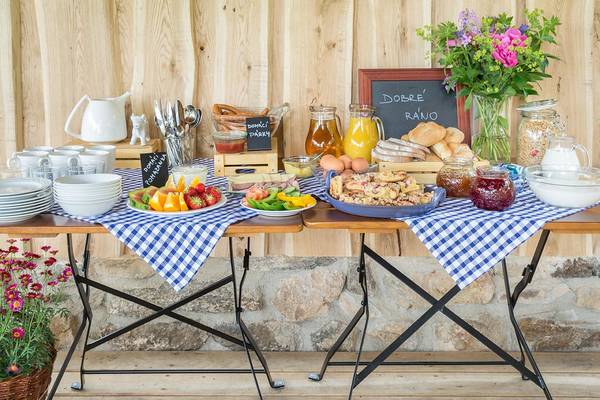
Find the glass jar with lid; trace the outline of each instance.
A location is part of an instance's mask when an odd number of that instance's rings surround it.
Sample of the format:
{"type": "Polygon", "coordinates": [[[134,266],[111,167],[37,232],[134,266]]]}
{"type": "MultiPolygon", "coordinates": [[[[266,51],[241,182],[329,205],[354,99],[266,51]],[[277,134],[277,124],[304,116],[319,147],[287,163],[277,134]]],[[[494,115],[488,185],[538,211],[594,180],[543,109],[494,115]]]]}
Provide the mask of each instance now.
{"type": "Polygon", "coordinates": [[[529,102],[522,105],[517,108],[520,113],[521,118],[518,129],[517,150],[517,164],[524,166],[536,165],[540,164],[544,156],[547,146],[549,136],[560,136],[565,134],[565,127],[559,115],[554,108],[557,103],[555,99],[529,102]]]}
{"type": "Polygon", "coordinates": [[[437,174],[436,185],[445,189],[448,197],[469,197],[471,189],[472,181],[475,175],[474,161],[473,158],[450,157],[444,160],[444,164],[437,174]]]}
{"type": "Polygon", "coordinates": [[[509,208],[513,203],[516,197],[516,189],[514,184],[510,178],[508,171],[497,167],[479,167],[476,171],[476,175],[473,181],[471,191],[471,199],[474,205],[479,208],[492,211],[502,211],[509,208]]]}

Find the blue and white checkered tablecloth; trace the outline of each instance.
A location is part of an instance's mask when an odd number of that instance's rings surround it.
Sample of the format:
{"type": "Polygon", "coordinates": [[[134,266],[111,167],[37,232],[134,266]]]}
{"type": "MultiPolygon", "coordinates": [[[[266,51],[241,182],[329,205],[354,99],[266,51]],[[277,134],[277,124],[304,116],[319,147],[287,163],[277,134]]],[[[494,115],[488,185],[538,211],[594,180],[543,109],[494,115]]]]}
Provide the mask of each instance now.
{"type": "MultiPolygon", "coordinates": [[[[224,234],[229,225],[256,216],[256,212],[240,207],[241,195],[227,194],[228,200],[225,205],[213,211],[194,215],[175,217],[165,217],[140,213],[127,208],[127,193],[142,186],[141,170],[137,169],[119,169],[114,172],[123,176],[123,200],[107,214],[91,218],[71,217],[102,225],[156,270],[177,292],[189,283],[206,260],[219,240],[224,234]]],[[[209,169],[208,185],[217,186],[224,190],[226,189],[226,178],[213,176],[213,159],[196,160],[196,165],[206,165],[209,169]]],[[[300,180],[301,190],[309,194],[323,189],[321,183],[315,178],[300,180]]],[[[60,215],[69,216],[57,204],[51,212],[60,215]]]]}
{"type": "MultiPolygon", "coordinates": [[[[461,288],[464,288],[488,271],[542,228],[545,223],[571,215],[584,210],[553,207],[538,200],[525,183],[521,181],[517,184],[522,187],[513,205],[507,210],[500,212],[482,210],[475,207],[469,199],[449,198],[428,214],[422,216],[403,219],[420,240],[461,288]]],[[[322,180],[323,191],[312,193],[323,199],[324,184],[322,180]]]]}

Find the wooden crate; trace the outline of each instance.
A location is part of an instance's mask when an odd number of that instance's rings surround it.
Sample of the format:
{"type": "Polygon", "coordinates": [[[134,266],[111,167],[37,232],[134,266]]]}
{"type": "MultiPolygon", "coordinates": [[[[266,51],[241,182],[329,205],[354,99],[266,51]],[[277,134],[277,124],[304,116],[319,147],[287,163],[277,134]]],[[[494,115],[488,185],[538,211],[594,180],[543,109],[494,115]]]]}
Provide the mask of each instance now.
{"type": "MultiPolygon", "coordinates": [[[[444,164],[443,162],[414,161],[416,162],[399,163],[389,162],[379,162],[379,171],[396,171],[401,170],[405,171],[416,179],[417,183],[424,184],[435,184],[436,182],[437,174],[444,164]]],[[[485,160],[475,161],[475,167],[489,165],[489,161],[485,160]]]]}
{"type": "Polygon", "coordinates": [[[215,176],[229,176],[239,174],[241,170],[258,173],[275,173],[279,171],[278,138],[273,136],[272,141],[272,150],[264,151],[253,151],[249,152],[226,154],[214,153],[214,170],[215,176]]]}
{"type": "MultiPolygon", "coordinates": [[[[138,144],[134,145],[130,145],[129,139],[126,141],[115,143],[116,148],[116,157],[115,168],[140,168],[140,154],[147,153],[157,152],[161,150],[162,144],[160,139],[152,139],[145,145],[138,144]]],[[[94,144],[78,140],[67,143],[71,145],[74,144],[86,146],[86,147],[95,145],[94,144]]]]}

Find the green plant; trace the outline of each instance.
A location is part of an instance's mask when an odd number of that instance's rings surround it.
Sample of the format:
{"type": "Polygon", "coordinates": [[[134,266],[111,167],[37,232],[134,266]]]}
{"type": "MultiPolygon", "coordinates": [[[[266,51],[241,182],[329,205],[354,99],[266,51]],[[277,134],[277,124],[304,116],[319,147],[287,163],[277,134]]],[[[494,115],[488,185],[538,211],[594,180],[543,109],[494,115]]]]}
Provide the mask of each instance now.
{"type": "MultiPolygon", "coordinates": [[[[11,239],[7,250],[0,249],[0,286],[2,293],[0,300],[0,381],[21,374],[28,374],[35,370],[45,367],[50,362],[52,355],[53,337],[50,327],[51,320],[57,315],[65,317],[69,312],[59,305],[66,299],[61,287],[72,277],[73,273],[70,265],[59,269],[55,256],[58,252],[49,246],[42,246],[42,255],[31,252],[20,252],[15,240],[11,239]]],[[[20,239],[25,243],[30,239],[20,239]]]]}

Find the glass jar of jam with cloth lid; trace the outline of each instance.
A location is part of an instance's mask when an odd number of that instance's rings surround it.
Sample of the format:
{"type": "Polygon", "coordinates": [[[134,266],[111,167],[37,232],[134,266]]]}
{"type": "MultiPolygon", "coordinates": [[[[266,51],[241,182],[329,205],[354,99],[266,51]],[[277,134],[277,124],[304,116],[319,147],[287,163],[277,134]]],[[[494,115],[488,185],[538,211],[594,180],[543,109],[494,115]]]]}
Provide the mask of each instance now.
{"type": "Polygon", "coordinates": [[[461,197],[468,198],[470,195],[472,182],[475,176],[474,160],[471,158],[451,157],[444,160],[444,165],[439,171],[436,178],[436,185],[445,189],[447,197],[461,197]]]}

